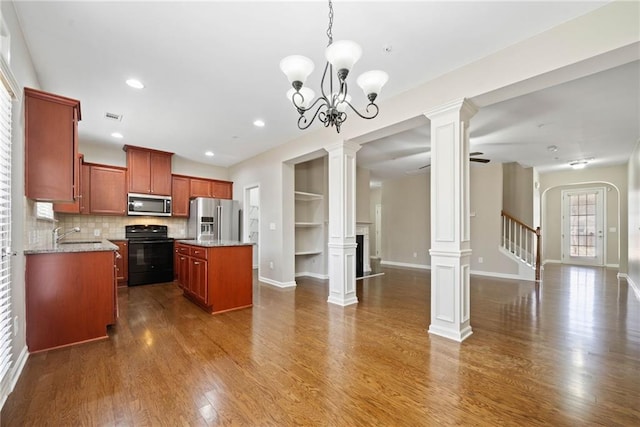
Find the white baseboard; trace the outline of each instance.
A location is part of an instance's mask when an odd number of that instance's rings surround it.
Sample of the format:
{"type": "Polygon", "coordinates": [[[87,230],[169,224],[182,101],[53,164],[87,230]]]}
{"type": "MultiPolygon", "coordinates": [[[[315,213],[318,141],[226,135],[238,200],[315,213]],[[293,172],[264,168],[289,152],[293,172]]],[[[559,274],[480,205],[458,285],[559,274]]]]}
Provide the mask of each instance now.
{"type": "Polygon", "coordinates": [[[605,267],[608,268],[613,268],[617,269],[619,268],[619,264],[605,264],[605,267]]]}
{"type": "Polygon", "coordinates": [[[295,281],[287,282],[281,282],[277,281],[261,276],[259,276],[258,280],[269,285],[271,285],[280,288],[293,288],[297,286],[296,282],[295,281]]]}
{"type": "Polygon", "coordinates": [[[542,260],[542,265],[547,264],[560,264],[563,262],[560,260],[551,259],[547,259],[543,261],[542,260]]]}
{"type": "Polygon", "coordinates": [[[618,275],[617,275],[619,279],[621,278],[625,279],[632,289],[636,298],[636,299],[640,301],[640,286],[633,281],[628,275],[629,274],[622,273],[618,273],[618,275]]]}
{"type": "Polygon", "coordinates": [[[470,270],[470,274],[473,275],[491,277],[507,279],[521,281],[535,281],[528,277],[523,276],[516,274],[503,273],[484,271],[470,270]]]}
{"type": "Polygon", "coordinates": [[[306,276],[322,280],[325,280],[329,278],[329,277],[330,276],[317,273],[307,272],[299,272],[295,274],[295,277],[306,276]]]}
{"type": "Polygon", "coordinates": [[[14,390],[18,380],[23,370],[29,355],[28,350],[25,345],[20,352],[15,363],[10,371],[10,378],[8,390],[7,389],[5,394],[4,391],[0,401],[0,409],[2,408],[9,394],[14,390]]]}
{"type": "Polygon", "coordinates": [[[431,265],[416,264],[400,262],[381,260],[381,265],[403,267],[420,269],[427,270],[431,270],[431,265]]]}

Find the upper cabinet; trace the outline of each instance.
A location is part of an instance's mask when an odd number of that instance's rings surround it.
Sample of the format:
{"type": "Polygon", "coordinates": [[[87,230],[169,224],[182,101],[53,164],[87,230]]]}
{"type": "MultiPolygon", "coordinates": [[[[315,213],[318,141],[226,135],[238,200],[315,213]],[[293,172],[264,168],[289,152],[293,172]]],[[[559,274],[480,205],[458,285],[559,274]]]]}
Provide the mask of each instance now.
{"type": "Polygon", "coordinates": [[[128,182],[128,192],[133,193],[149,194],[170,196],[172,180],[171,175],[171,159],[172,153],[125,145],[124,148],[127,154],[128,182]]]}
{"type": "Polygon", "coordinates": [[[172,178],[172,216],[177,217],[189,217],[189,202],[190,178],[188,177],[173,175],[172,178]]]}
{"type": "Polygon", "coordinates": [[[92,214],[109,215],[126,215],[126,206],[127,200],[126,191],[126,169],[117,167],[102,165],[91,165],[90,174],[90,209],[92,214]]]}
{"type": "Polygon", "coordinates": [[[80,101],[28,88],[25,88],[25,196],[33,200],[75,202],[79,194],[79,174],[77,125],[81,118],[80,101]]]}
{"type": "Polygon", "coordinates": [[[208,197],[224,199],[232,199],[232,192],[233,182],[204,179],[202,178],[190,178],[190,198],[199,197],[208,197]]]}

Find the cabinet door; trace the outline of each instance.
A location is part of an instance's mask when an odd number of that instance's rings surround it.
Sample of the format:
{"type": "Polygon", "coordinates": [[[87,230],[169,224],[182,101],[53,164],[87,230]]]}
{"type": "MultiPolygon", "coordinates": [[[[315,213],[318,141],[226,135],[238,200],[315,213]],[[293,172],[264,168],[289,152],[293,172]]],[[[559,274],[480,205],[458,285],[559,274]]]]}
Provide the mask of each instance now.
{"type": "Polygon", "coordinates": [[[190,182],[189,178],[185,177],[173,176],[172,179],[172,216],[179,217],[189,217],[189,188],[190,182]]]}
{"type": "Polygon", "coordinates": [[[37,200],[73,202],[78,193],[77,130],[77,123],[80,119],[80,105],[79,101],[31,89],[25,87],[25,195],[29,198],[37,200]]]}
{"type": "Polygon", "coordinates": [[[150,175],[151,165],[151,159],[148,151],[127,148],[127,155],[128,181],[128,192],[147,194],[150,193],[151,183],[150,175]]]}
{"type": "Polygon", "coordinates": [[[90,206],[92,214],[126,215],[126,169],[103,166],[91,166],[90,184],[91,188],[90,193],[90,206]]]}
{"type": "Polygon", "coordinates": [[[91,214],[90,208],[90,204],[91,170],[91,166],[83,164],[81,167],[81,181],[79,201],[79,206],[80,214],[87,215],[91,214]]]}
{"type": "Polygon", "coordinates": [[[232,183],[228,182],[218,181],[211,181],[212,192],[212,197],[224,199],[232,199],[232,183]]]}
{"type": "MultiPolygon", "coordinates": [[[[77,187],[80,191],[73,202],[69,203],[53,203],[53,211],[61,213],[81,213],[81,206],[82,188],[83,184],[82,179],[82,174],[80,173],[76,182],[77,187]]],[[[77,159],[78,167],[82,168],[81,167],[83,160],[83,155],[78,153],[77,159]]]]}
{"type": "Polygon", "coordinates": [[[111,241],[118,246],[118,251],[117,251],[120,256],[119,259],[116,255],[116,277],[118,286],[127,286],[128,276],[128,242],[124,240],[111,241]]]}
{"type": "Polygon", "coordinates": [[[150,189],[152,194],[169,196],[171,193],[172,178],[171,173],[171,155],[162,153],[150,152],[150,179],[151,185],[150,189]]]}
{"type": "Polygon", "coordinates": [[[199,300],[206,305],[208,302],[207,277],[207,262],[197,258],[190,258],[190,275],[189,280],[191,293],[199,300]]]}
{"type": "Polygon", "coordinates": [[[212,197],[211,188],[211,181],[209,180],[194,178],[190,178],[190,197],[212,197]]]}
{"type": "Polygon", "coordinates": [[[180,286],[184,290],[188,292],[190,291],[190,272],[189,257],[182,254],[178,254],[178,282],[180,286]]]}

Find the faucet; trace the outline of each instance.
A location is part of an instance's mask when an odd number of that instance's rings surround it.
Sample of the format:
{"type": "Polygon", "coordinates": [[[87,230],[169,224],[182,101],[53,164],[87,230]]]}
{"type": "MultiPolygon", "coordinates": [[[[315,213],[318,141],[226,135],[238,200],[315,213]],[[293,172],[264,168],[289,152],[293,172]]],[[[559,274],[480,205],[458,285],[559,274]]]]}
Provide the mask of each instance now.
{"type": "Polygon", "coordinates": [[[56,244],[65,237],[69,234],[76,232],[80,232],[81,231],[79,227],[75,227],[68,231],[63,233],[64,234],[59,235],[59,232],[62,227],[58,227],[53,229],[52,233],[53,237],[53,243],[56,244]]]}

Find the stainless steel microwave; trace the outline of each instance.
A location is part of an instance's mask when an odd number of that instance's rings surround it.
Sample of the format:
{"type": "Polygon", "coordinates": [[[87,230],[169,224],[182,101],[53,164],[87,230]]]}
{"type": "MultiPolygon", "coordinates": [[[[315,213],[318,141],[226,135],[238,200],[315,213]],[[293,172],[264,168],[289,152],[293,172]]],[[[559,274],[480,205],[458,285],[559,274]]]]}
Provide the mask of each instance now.
{"type": "Polygon", "coordinates": [[[171,196],[160,196],[132,193],[128,193],[128,215],[164,216],[171,216],[171,196]]]}

